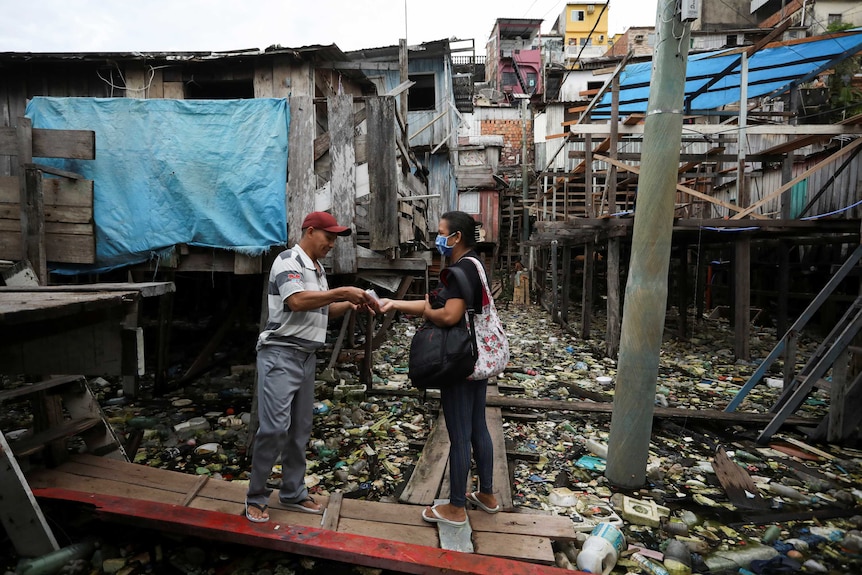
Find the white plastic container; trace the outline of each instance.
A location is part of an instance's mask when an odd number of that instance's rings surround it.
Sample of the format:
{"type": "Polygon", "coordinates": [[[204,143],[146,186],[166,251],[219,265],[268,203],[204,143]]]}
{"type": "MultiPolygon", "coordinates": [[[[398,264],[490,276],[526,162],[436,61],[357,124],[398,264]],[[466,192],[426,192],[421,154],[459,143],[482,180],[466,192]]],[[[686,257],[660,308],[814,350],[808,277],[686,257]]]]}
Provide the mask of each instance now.
{"type": "Polygon", "coordinates": [[[618,529],[609,523],[599,523],[593,530],[585,542],[577,558],[577,567],[582,571],[597,574],[608,575],[613,569],[621,552],[626,549],[625,537],[618,529]]]}
{"type": "Polygon", "coordinates": [[[608,453],[608,449],[607,445],[593,438],[586,439],[586,448],[591,452],[600,458],[607,459],[608,453]]]}

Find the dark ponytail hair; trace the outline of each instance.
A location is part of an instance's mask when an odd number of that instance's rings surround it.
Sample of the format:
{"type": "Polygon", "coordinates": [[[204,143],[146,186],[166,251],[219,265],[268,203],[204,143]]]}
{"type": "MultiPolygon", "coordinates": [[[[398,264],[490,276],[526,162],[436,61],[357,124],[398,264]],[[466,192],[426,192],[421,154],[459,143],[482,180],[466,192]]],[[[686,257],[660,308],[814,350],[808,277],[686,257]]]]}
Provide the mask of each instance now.
{"type": "Polygon", "coordinates": [[[461,232],[461,237],[466,247],[470,248],[476,246],[476,234],[475,232],[477,224],[473,217],[466,213],[461,211],[450,211],[441,215],[441,219],[446,221],[448,224],[449,233],[461,232]]]}

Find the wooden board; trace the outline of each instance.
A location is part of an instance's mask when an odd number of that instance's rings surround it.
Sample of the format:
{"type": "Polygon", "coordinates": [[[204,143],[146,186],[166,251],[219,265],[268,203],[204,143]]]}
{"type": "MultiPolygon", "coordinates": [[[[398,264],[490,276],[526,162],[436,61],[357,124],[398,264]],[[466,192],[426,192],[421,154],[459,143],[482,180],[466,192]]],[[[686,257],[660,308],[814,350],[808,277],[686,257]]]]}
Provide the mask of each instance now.
{"type": "Polygon", "coordinates": [[[269,522],[260,524],[249,522],[242,516],[120,497],[107,494],[72,491],[59,487],[35,490],[36,498],[47,498],[83,504],[93,508],[97,519],[104,522],[127,523],[139,528],[151,529],[289,553],[406,573],[452,575],[550,575],[561,572],[558,568],[497,557],[453,552],[431,547],[389,540],[379,537],[369,537],[286,523],[269,522]]]}
{"type": "MultiPolygon", "coordinates": [[[[328,97],[329,123],[331,134],[331,147],[330,151],[331,165],[331,173],[330,188],[332,196],[332,214],[337,221],[349,226],[356,220],[356,171],[355,166],[353,97],[348,94],[328,97]]],[[[353,234],[336,242],[331,252],[332,271],[336,274],[355,274],[357,270],[356,235],[353,234]]]]}
{"type": "Polygon", "coordinates": [[[450,445],[445,420],[441,412],[432,428],[418,462],[405,488],[399,498],[400,502],[421,505],[431,505],[436,497],[447,465],[450,445]]]}
{"type": "MultiPolygon", "coordinates": [[[[93,180],[71,180],[64,178],[42,178],[42,185],[46,259],[53,262],[74,263],[94,263],[96,254],[95,225],[93,217],[93,180]]],[[[0,258],[20,259],[22,251],[22,236],[19,186],[17,177],[0,176],[0,258]]]]}
{"type": "MultiPolygon", "coordinates": [[[[494,452],[493,481],[495,491],[502,510],[507,511],[513,509],[513,501],[505,442],[501,410],[501,407],[486,407],[486,421],[492,441],[494,452]]],[[[498,397],[499,393],[496,385],[489,385],[487,393],[488,397],[498,397]]]]}
{"type": "MultiPolygon", "coordinates": [[[[45,158],[61,158],[90,160],[95,159],[95,132],[86,130],[58,130],[33,128],[32,133],[32,157],[45,158]]],[[[17,136],[17,129],[13,127],[0,127],[0,155],[18,155],[17,136]]]]}
{"type": "MultiPolygon", "coordinates": [[[[211,479],[204,481],[198,476],[89,455],[77,455],[59,467],[32,472],[27,478],[34,491],[54,489],[124,498],[131,500],[218,513],[242,517],[247,486],[243,483],[211,479]]],[[[287,510],[279,502],[275,491],[270,498],[269,512],[271,519],[265,526],[300,526],[319,528],[336,526],[337,533],[372,537],[430,547],[439,547],[436,525],[421,520],[421,507],[398,504],[343,499],[339,493],[330,497],[314,495],[328,509],[324,515],[317,515],[287,510]]],[[[505,513],[491,514],[470,510],[469,515],[479,553],[549,564],[553,562],[550,537],[569,540],[575,537],[571,521],[568,517],[505,513]]]]}
{"type": "Polygon", "coordinates": [[[396,113],[395,101],[393,97],[376,97],[367,99],[367,148],[373,150],[377,160],[369,165],[369,188],[374,191],[368,211],[370,220],[375,223],[370,230],[370,250],[384,250],[397,246],[399,242],[399,232],[397,208],[398,172],[396,166],[396,137],[395,133],[396,113]]]}
{"type": "Polygon", "coordinates": [[[719,447],[716,452],[713,463],[713,467],[717,477],[733,505],[740,508],[751,509],[766,509],[770,507],[770,502],[761,496],[759,490],[750,476],[745,470],[728,457],[723,447],[719,447]]]}
{"type": "Polygon", "coordinates": [[[554,556],[550,541],[544,538],[525,535],[517,535],[481,532],[475,532],[474,537],[475,541],[474,550],[479,554],[510,558],[516,558],[520,560],[550,565],[554,565],[554,556]]]}
{"type": "Polygon", "coordinates": [[[338,532],[349,533],[373,537],[378,537],[393,541],[416,544],[431,547],[439,547],[437,529],[431,523],[425,523],[421,526],[403,525],[364,520],[360,519],[342,518],[339,523],[338,532]]]}
{"type": "MultiPolygon", "coordinates": [[[[301,224],[306,215],[315,209],[315,197],[311,191],[317,187],[314,169],[313,144],[315,133],[315,114],[312,97],[305,95],[295,95],[290,98],[289,105],[290,112],[288,174],[287,192],[288,218],[288,246],[298,243],[301,237],[301,224]]],[[[301,90],[294,93],[301,94],[301,90]]]]}

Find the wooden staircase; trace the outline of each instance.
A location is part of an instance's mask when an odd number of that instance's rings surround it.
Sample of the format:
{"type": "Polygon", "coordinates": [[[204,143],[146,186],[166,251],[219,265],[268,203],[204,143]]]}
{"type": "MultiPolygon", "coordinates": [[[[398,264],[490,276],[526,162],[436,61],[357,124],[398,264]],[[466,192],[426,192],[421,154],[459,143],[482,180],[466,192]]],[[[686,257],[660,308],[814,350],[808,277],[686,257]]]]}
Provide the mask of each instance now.
{"type": "Polygon", "coordinates": [[[727,412],[734,411],[751,389],[760,382],[770,367],[780,356],[784,356],[784,389],[778,400],[769,412],[775,415],[758,437],[758,443],[764,444],[801,405],[815,387],[829,390],[831,395],[830,413],[810,435],[811,439],[827,439],[831,441],[839,441],[846,438],[862,421],[862,413],[853,409],[855,397],[862,395],[862,377],[857,377],[851,385],[846,379],[849,347],[854,338],[862,329],[862,296],[857,298],[812,355],[799,373],[794,373],[797,343],[800,332],[842,281],[846,278],[862,259],[862,245],[859,245],[779,341],[726,408],[727,412]],[[832,384],[822,378],[832,368],[832,384]]]}
{"type": "Polygon", "coordinates": [[[84,441],[87,453],[128,461],[125,450],[106,419],[86,380],[81,376],[57,376],[40,382],[0,392],[0,405],[6,406],[13,401],[28,401],[33,414],[33,428],[11,443],[0,431],[0,498],[3,502],[0,512],[0,520],[20,556],[39,556],[60,549],[25,478],[25,472],[34,465],[54,467],[63,463],[69,458],[68,439],[77,437],[84,441]]]}

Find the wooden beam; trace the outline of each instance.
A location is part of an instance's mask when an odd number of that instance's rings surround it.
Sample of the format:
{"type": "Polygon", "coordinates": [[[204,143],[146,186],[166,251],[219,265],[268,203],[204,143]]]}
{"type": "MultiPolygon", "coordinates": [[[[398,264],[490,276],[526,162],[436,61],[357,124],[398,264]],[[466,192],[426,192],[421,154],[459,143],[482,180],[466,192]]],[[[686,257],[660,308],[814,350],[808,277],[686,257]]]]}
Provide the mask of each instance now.
{"type": "MultiPolygon", "coordinates": [[[[32,128],[32,154],[26,163],[32,162],[32,157],[62,158],[90,160],[95,159],[95,132],[87,130],[61,130],[32,128]]],[[[13,127],[0,127],[0,155],[18,155],[17,129],[13,127]]]]}
{"type": "Polygon", "coordinates": [[[400,69],[399,64],[395,62],[346,61],[340,61],[336,62],[324,62],[316,63],[315,68],[320,69],[351,70],[371,70],[396,71],[400,69]]]}
{"type": "MultiPolygon", "coordinates": [[[[315,138],[314,146],[314,159],[315,161],[321,158],[330,148],[330,131],[328,131],[315,138]]],[[[367,114],[367,110],[363,107],[354,114],[353,119],[353,127],[355,128],[359,126],[362,122],[366,120],[367,114]]]]}
{"type": "Polygon", "coordinates": [[[337,241],[332,251],[332,269],[334,274],[353,274],[357,273],[356,226],[356,176],[355,163],[353,98],[348,94],[332,96],[328,99],[329,119],[331,142],[330,150],[331,168],[330,188],[332,196],[332,214],[340,224],[353,228],[354,233],[337,241]]]}
{"type": "MultiPolygon", "coordinates": [[[[712,197],[693,189],[678,183],[675,188],[682,192],[717,205],[724,207],[732,211],[741,212],[745,210],[737,206],[712,197]]],[[[618,168],[632,173],[639,174],[641,169],[602,155],[596,155],[595,159],[614,165],[618,168]]],[[[759,216],[759,219],[764,219],[766,216],[759,216]]],[[[758,218],[758,215],[753,215],[754,218],[758,218]]]]}
{"type": "Polygon", "coordinates": [[[301,235],[301,224],[305,216],[314,210],[314,194],[309,192],[317,188],[314,164],[315,109],[310,96],[303,95],[290,97],[289,161],[287,191],[288,235],[288,245],[291,246],[299,242],[301,235]]]}
{"type": "Polygon", "coordinates": [[[22,226],[27,225],[22,231],[24,247],[24,259],[30,262],[37,275],[40,284],[48,285],[48,276],[45,237],[45,216],[42,186],[42,173],[36,168],[25,168],[23,179],[25,183],[24,189],[26,194],[21,203],[22,226]]]}
{"type": "MultiPolygon", "coordinates": [[[[747,126],[746,133],[750,135],[815,135],[826,136],[849,135],[862,135],[862,126],[857,125],[819,124],[791,125],[787,124],[772,124],[766,125],[747,126]]],[[[699,136],[715,136],[732,134],[735,127],[724,124],[685,124],[683,128],[683,135],[692,137],[699,136]]],[[[605,136],[610,134],[611,128],[609,124],[576,124],[568,127],[572,135],[581,135],[588,134],[605,136]]],[[[618,128],[621,135],[643,135],[645,124],[632,125],[620,124],[618,128]]]]}
{"type": "Polygon", "coordinates": [[[372,191],[369,209],[369,220],[374,223],[370,231],[370,250],[385,250],[396,247],[399,243],[397,202],[398,180],[397,164],[395,154],[397,137],[395,131],[396,106],[394,97],[370,98],[366,103],[368,110],[368,131],[367,144],[369,150],[374,150],[374,161],[369,161],[369,186],[372,191]]]}
{"type": "Polygon", "coordinates": [[[732,219],[740,219],[750,214],[754,217],[753,212],[770,201],[784,193],[798,183],[804,180],[814,173],[820,170],[861,145],[862,145],[862,138],[858,138],[850,144],[843,147],[825,159],[769,194],[765,196],[758,201],[733,216],[732,219]]]}

